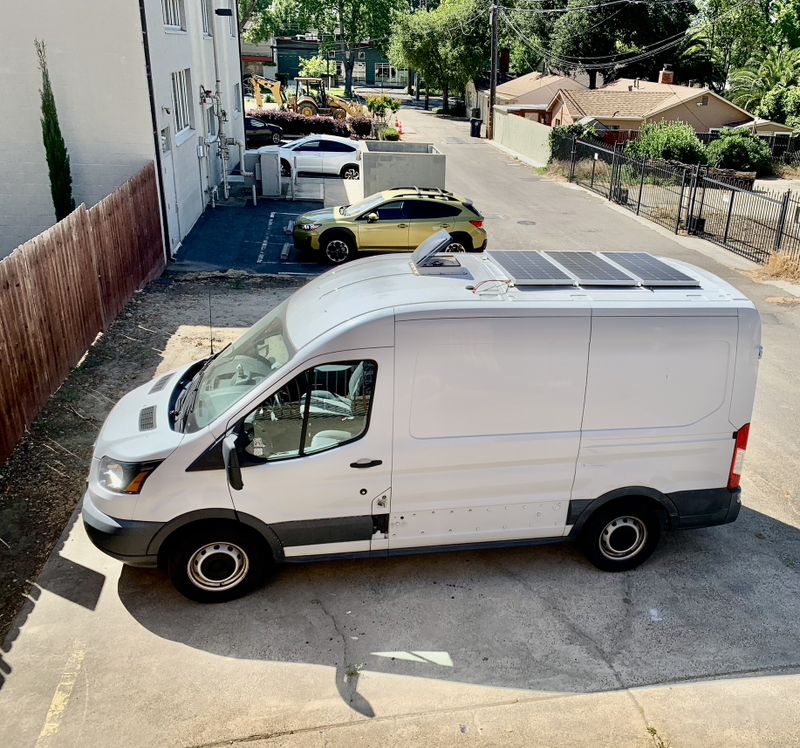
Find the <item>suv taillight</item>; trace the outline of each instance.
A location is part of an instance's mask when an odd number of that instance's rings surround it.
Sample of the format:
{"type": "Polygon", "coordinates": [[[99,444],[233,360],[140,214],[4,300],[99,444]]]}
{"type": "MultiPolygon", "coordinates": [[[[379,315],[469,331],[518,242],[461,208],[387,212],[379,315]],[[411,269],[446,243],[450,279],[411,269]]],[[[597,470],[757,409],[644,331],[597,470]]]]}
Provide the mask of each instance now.
{"type": "Polygon", "coordinates": [[[739,489],[749,434],[750,423],[748,423],[736,432],[735,439],[735,446],[729,475],[728,486],[729,490],[739,489]]]}
{"type": "Polygon", "coordinates": [[[483,229],[484,219],[479,219],[481,220],[471,220],[470,223],[474,226],[479,229],[483,229]]]}

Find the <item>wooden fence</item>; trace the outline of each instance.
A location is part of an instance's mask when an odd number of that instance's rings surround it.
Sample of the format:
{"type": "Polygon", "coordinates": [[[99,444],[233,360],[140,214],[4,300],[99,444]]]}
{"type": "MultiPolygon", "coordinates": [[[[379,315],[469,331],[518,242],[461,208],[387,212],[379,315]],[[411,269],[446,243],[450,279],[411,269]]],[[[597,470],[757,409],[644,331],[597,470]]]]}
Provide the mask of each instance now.
{"type": "Polygon", "coordinates": [[[152,163],[91,209],[81,205],[72,214],[23,245],[0,262],[0,464],[11,454],[17,441],[95,339],[98,333],[106,329],[138,288],[161,273],[165,263],[155,170],[152,163]]]}

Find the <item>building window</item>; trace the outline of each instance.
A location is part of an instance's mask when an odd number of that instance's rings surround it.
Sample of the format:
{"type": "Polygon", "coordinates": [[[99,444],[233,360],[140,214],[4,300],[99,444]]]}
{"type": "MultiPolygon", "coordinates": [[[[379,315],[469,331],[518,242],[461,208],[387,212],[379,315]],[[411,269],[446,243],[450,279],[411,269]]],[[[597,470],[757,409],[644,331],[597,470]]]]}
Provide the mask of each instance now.
{"type": "Polygon", "coordinates": [[[184,4],[183,0],[162,0],[162,12],[164,25],[172,29],[176,29],[185,30],[185,19],[184,4]]]}
{"type": "Polygon", "coordinates": [[[176,72],[172,74],[173,118],[176,134],[193,127],[191,102],[189,94],[191,87],[191,76],[189,68],[176,72]]]}
{"type": "Polygon", "coordinates": [[[404,69],[399,70],[389,63],[375,63],[375,80],[380,83],[392,85],[406,85],[408,78],[408,71],[404,69]]]}
{"type": "Polygon", "coordinates": [[[241,112],[242,101],[241,86],[240,82],[239,83],[234,84],[234,112],[241,112]]]}
{"type": "Polygon", "coordinates": [[[207,134],[209,141],[218,135],[218,122],[214,106],[211,106],[206,109],[206,116],[207,134]]]}
{"type": "Polygon", "coordinates": [[[202,20],[202,28],[204,35],[213,36],[213,13],[212,0],[200,0],[202,20]]]}
{"type": "Polygon", "coordinates": [[[169,127],[164,127],[160,132],[160,137],[161,149],[162,153],[168,153],[171,149],[171,140],[169,127]]]}
{"type": "Polygon", "coordinates": [[[237,14],[233,4],[232,0],[228,0],[228,6],[232,12],[231,16],[229,16],[229,22],[230,36],[234,38],[236,37],[236,28],[237,14]]]}
{"type": "Polygon", "coordinates": [[[359,51],[357,54],[357,59],[360,60],[365,60],[366,57],[365,52],[366,51],[359,51]]]}

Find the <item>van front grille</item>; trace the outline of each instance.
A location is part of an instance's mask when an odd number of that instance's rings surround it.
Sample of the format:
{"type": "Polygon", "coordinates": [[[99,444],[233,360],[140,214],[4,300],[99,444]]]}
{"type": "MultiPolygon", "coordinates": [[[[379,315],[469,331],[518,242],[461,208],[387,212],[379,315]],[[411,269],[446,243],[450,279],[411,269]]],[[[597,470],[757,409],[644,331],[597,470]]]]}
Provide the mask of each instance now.
{"type": "Polygon", "coordinates": [[[156,406],[149,406],[140,410],[139,419],[139,430],[142,431],[152,430],[156,428],[156,406]]]}

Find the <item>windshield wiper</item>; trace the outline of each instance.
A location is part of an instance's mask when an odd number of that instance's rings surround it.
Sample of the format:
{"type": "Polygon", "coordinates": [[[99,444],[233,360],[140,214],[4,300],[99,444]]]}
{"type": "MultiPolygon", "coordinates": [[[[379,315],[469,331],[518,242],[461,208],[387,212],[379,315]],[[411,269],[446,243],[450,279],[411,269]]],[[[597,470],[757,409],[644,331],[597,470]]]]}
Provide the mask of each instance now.
{"type": "Polygon", "coordinates": [[[181,430],[185,431],[188,418],[194,407],[202,378],[204,373],[213,360],[220,356],[231,344],[229,343],[216,353],[207,359],[192,379],[185,392],[181,400],[181,405],[177,408],[178,412],[183,411],[181,415],[181,430]]]}

